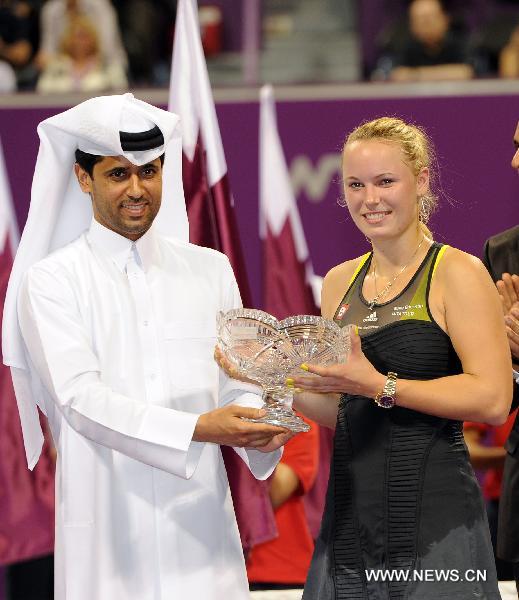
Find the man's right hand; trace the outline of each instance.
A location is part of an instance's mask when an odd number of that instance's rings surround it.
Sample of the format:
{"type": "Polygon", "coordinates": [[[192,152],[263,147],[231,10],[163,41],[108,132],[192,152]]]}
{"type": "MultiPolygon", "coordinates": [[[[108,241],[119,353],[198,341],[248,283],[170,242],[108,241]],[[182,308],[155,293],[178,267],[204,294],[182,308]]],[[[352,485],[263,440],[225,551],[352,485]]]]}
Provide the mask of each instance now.
{"type": "Polygon", "coordinates": [[[509,345],[515,364],[519,356],[519,276],[502,273],[502,279],[496,282],[496,285],[501,299],[509,345]]]}
{"type": "Polygon", "coordinates": [[[276,435],[288,433],[286,429],[268,424],[245,421],[242,417],[249,419],[256,419],[265,416],[265,410],[233,405],[229,405],[200,415],[194,431],[193,441],[208,442],[229,446],[259,448],[267,445],[276,435]]]}
{"type": "Polygon", "coordinates": [[[238,370],[225,356],[218,346],[216,346],[214,352],[214,358],[217,363],[229,377],[246,383],[250,383],[254,385],[258,385],[258,382],[250,379],[240,374],[238,370]]]}
{"type": "Polygon", "coordinates": [[[505,322],[508,340],[514,364],[519,361],[519,302],[515,302],[512,306],[509,312],[505,317],[505,322]]]}
{"type": "Polygon", "coordinates": [[[519,276],[514,274],[504,273],[502,275],[502,279],[496,282],[496,286],[501,299],[504,316],[508,314],[515,303],[519,302],[519,276]]]}

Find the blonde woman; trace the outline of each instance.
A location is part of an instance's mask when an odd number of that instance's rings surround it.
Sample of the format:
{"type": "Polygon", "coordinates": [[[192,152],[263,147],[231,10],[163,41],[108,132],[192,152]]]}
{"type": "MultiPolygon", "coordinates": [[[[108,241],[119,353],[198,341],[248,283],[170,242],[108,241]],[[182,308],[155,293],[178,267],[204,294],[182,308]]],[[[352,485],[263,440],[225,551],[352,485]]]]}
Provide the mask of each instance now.
{"type": "Polygon", "coordinates": [[[372,242],[372,252],[334,267],[325,278],[322,295],[322,314],[341,325],[357,326],[348,363],[327,368],[302,366],[321,377],[301,376],[288,383],[304,390],[296,396],[296,408],[315,421],[336,428],[334,450],[325,514],[305,589],[303,600],[384,599],[500,599],[484,506],[463,439],[462,420],[501,424],[508,415],[512,394],[511,360],[498,295],[481,261],[457,249],[434,242],[426,222],[437,201],[431,191],[431,147],[423,130],[398,119],[385,117],[361,125],[348,136],[342,153],[345,203],[357,228],[372,242]]]}
{"type": "Polygon", "coordinates": [[[77,91],[94,93],[113,90],[122,90],[128,87],[126,75],[122,66],[116,62],[109,62],[104,59],[101,52],[98,32],[94,24],[87,16],[79,14],[71,16],[62,37],[60,47],[60,53],[49,61],[38,81],[37,91],[43,93],[64,93],[77,91]]]}

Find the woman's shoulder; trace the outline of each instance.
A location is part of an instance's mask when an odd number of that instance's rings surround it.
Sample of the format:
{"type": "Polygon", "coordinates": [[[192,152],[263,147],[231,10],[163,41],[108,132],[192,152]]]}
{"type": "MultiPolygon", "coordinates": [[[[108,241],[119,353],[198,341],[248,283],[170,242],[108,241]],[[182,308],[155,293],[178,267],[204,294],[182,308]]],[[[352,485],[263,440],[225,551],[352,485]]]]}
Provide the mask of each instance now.
{"type": "Polygon", "coordinates": [[[368,254],[341,263],[330,269],[324,278],[322,292],[322,302],[323,314],[334,310],[341,298],[346,292],[353,277],[360,268],[370,254],[368,254]]]}
{"type": "Polygon", "coordinates": [[[355,273],[364,263],[370,254],[368,253],[359,257],[343,262],[329,270],[324,279],[324,282],[328,284],[332,284],[338,281],[342,283],[346,280],[347,284],[355,273]]]}
{"type": "Polygon", "coordinates": [[[451,298],[457,301],[462,296],[467,292],[474,294],[479,294],[484,289],[490,290],[494,288],[491,278],[485,266],[479,258],[452,246],[445,246],[441,249],[443,253],[438,255],[433,272],[434,286],[446,299],[451,298]]]}
{"type": "Polygon", "coordinates": [[[435,268],[439,277],[451,279],[452,278],[457,278],[464,273],[468,274],[471,273],[486,272],[486,268],[479,258],[460,249],[449,245],[442,245],[437,256],[435,268]]]}

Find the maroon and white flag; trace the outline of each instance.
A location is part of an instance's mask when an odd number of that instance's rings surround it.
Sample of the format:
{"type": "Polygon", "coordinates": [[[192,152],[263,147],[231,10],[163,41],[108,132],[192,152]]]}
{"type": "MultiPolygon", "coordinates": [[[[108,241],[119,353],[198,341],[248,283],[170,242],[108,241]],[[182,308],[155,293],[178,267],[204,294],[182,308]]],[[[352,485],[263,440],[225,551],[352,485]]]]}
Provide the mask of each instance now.
{"type": "MultiPolygon", "coordinates": [[[[244,306],[251,307],[251,298],[228,179],[226,162],[204,55],[200,35],[196,0],[178,0],[168,109],[181,117],[183,165],[183,185],[189,221],[189,238],[192,243],[216,249],[225,253],[231,262],[240,290],[244,306]]],[[[233,450],[223,447],[222,451],[225,461],[243,546],[245,550],[276,536],[276,527],[266,482],[257,481],[233,450]]]]}
{"type": "MultiPolygon", "coordinates": [[[[263,309],[279,319],[298,314],[319,314],[321,278],[315,275],[312,266],[302,224],[292,186],[278,130],[275,105],[272,87],[267,85],[261,89],[260,122],[260,235],[263,247],[263,309]]],[[[320,427],[320,466],[315,484],[305,499],[305,508],[312,535],[317,538],[320,525],[328,479],[333,434],[330,429],[320,427]]]]}
{"type": "Polygon", "coordinates": [[[263,244],[263,301],[264,309],[278,318],[282,318],[297,314],[320,314],[319,306],[320,302],[314,295],[314,288],[319,287],[319,279],[314,274],[305,237],[277,127],[276,111],[272,87],[268,85],[261,88],[260,125],[260,234],[263,244]]]}
{"type": "MultiPolygon", "coordinates": [[[[54,464],[47,435],[40,461],[33,471],[28,471],[18,410],[9,367],[0,364],[0,565],[7,564],[52,553],[54,542],[54,464]]],[[[7,285],[19,239],[18,229],[13,207],[2,148],[0,143],[0,303],[3,310],[7,285]]]]}
{"type": "Polygon", "coordinates": [[[189,237],[192,243],[217,249],[225,253],[229,258],[239,285],[244,306],[250,306],[251,299],[228,178],[226,162],[201,40],[195,0],[179,0],[177,10],[168,109],[180,116],[181,121],[183,160],[183,182],[190,229],[189,237]]]}

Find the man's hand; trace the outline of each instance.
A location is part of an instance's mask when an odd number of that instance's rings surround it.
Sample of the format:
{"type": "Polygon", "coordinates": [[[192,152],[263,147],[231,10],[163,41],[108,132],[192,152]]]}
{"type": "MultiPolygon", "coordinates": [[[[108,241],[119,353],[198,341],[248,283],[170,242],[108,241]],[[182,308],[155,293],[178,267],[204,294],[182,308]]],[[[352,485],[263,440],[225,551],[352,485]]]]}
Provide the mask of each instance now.
{"type": "Polygon", "coordinates": [[[519,303],[519,275],[511,275],[508,273],[502,273],[502,279],[497,281],[496,285],[502,302],[503,312],[505,316],[509,313],[514,303],[519,303]]]}
{"type": "Polygon", "coordinates": [[[256,447],[256,450],[266,453],[275,451],[283,446],[293,437],[298,433],[291,431],[285,431],[285,433],[281,433],[273,437],[270,442],[263,446],[256,447]]]}
{"type": "Polygon", "coordinates": [[[502,279],[496,282],[496,285],[501,299],[504,316],[507,335],[511,352],[514,359],[514,363],[517,363],[519,358],[519,276],[514,274],[503,273],[502,279]]]}
{"type": "Polygon", "coordinates": [[[509,311],[505,316],[505,322],[509,345],[512,355],[514,358],[513,362],[515,363],[519,362],[519,302],[515,302],[511,307],[509,311]]]}
{"type": "Polygon", "coordinates": [[[255,448],[263,452],[270,452],[278,448],[286,442],[293,434],[283,428],[267,424],[245,421],[242,417],[249,419],[262,418],[265,414],[265,410],[233,405],[229,405],[200,415],[196,425],[193,437],[194,441],[208,442],[230,446],[255,448]]]}
{"type": "Polygon", "coordinates": [[[232,365],[232,364],[224,355],[218,346],[215,346],[214,354],[214,358],[217,363],[225,372],[228,376],[234,379],[247,383],[258,385],[258,382],[247,378],[239,373],[238,369],[232,365]]]}

